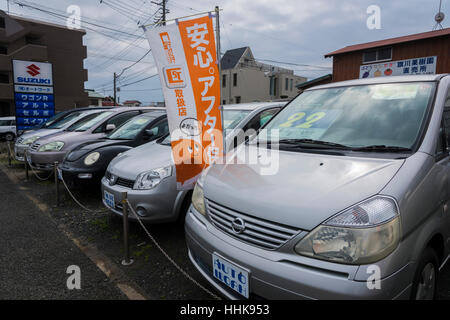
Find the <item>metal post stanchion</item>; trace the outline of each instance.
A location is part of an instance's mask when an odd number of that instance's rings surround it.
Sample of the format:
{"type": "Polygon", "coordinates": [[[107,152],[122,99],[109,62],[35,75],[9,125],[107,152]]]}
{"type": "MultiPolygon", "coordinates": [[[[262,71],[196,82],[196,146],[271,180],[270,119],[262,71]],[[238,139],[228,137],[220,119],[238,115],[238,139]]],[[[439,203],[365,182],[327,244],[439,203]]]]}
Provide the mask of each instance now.
{"type": "Polygon", "coordinates": [[[8,151],[7,149],[8,157],[8,166],[11,167],[11,154],[10,149],[11,151],[10,141],[7,142],[8,146],[7,147],[8,151]]]}
{"type": "Polygon", "coordinates": [[[59,187],[58,170],[58,161],[54,162],[54,171],[55,187],[56,203],[56,207],[60,206],[59,205],[59,187]]]}
{"type": "Polygon", "coordinates": [[[122,260],[122,265],[127,266],[127,265],[131,265],[134,261],[134,260],[130,258],[129,249],[129,230],[128,211],[127,192],[122,192],[122,196],[123,216],[123,228],[124,250],[124,260],[122,260]]]}
{"type": "Polygon", "coordinates": [[[24,159],[25,171],[26,181],[29,181],[29,176],[28,165],[28,161],[27,154],[25,151],[24,155],[24,159]]]}

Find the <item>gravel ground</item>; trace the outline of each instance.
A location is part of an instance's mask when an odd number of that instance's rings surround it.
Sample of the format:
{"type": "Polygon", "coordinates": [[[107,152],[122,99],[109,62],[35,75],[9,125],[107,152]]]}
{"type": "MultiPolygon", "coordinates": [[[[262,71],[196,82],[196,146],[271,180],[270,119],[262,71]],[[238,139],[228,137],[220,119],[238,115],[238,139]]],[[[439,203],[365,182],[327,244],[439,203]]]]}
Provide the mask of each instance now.
{"type": "MultiPolygon", "coordinates": [[[[133,265],[124,267],[119,263],[123,258],[122,233],[122,224],[120,219],[114,217],[102,206],[100,187],[89,190],[74,191],[75,197],[85,206],[95,211],[103,211],[95,213],[88,212],[80,208],[70,197],[67,192],[63,192],[61,204],[57,209],[52,206],[49,213],[57,224],[62,224],[72,232],[75,236],[95,245],[99,250],[115,263],[151,297],[158,299],[211,299],[211,297],[187,279],[177,270],[168,261],[151,242],[139,224],[130,222],[130,248],[131,254],[135,261],[133,265]]],[[[210,285],[199,275],[188,259],[183,226],[179,224],[171,224],[151,225],[147,226],[151,233],[174,260],[200,283],[210,290],[214,292],[210,285]]],[[[49,181],[38,181],[30,171],[30,181],[25,181],[25,173],[22,164],[13,161],[11,168],[7,168],[21,181],[20,185],[42,202],[52,205],[55,203],[53,176],[49,181]]],[[[438,290],[438,299],[450,300],[450,263],[448,263],[441,272],[438,290]]],[[[0,164],[6,165],[5,145],[0,144],[0,164]]]]}

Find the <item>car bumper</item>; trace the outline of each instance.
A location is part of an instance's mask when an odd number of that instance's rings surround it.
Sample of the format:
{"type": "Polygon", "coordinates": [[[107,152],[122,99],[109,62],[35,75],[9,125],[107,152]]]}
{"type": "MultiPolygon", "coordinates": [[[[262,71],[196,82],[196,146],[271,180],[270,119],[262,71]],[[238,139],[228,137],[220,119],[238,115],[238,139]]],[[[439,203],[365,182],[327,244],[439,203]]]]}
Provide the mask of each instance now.
{"type": "MultiPolygon", "coordinates": [[[[279,299],[403,299],[409,298],[411,286],[409,281],[412,269],[409,264],[380,281],[380,289],[369,289],[366,281],[353,281],[352,271],[345,273],[342,268],[347,266],[321,262],[314,259],[298,256],[292,253],[286,253],[261,249],[248,245],[229,236],[215,228],[209,221],[191,206],[186,216],[185,228],[190,260],[201,274],[223,295],[230,299],[244,299],[212,276],[212,253],[217,254],[245,269],[249,270],[250,278],[249,284],[250,298],[279,299]],[[337,270],[329,268],[317,267],[317,263],[328,267],[336,266],[337,270]],[[300,264],[298,259],[302,259],[300,264]]],[[[358,269],[358,266],[348,266],[349,271],[353,268],[358,269]]]]}
{"type": "Polygon", "coordinates": [[[55,162],[62,163],[67,152],[65,151],[47,152],[43,152],[31,151],[29,150],[27,154],[28,154],[31,164],[34,168],[41,170],[52,170],[53,166],[55,162]]]}
{"type": "MultiPolygon", "coordinates": [[[[169,179],[164,180],[154,188],[149,190],[136,190],[118,185],[111,186],[105,177],[101,181],[103,204],[115,214],[121,216],[123,215],[123,209],[122,205],[123,193],[127,192],[127,198],[136,213],[140,215],[140,219],[145,222],[152,223],[160,223],[171,222],[177,220],[178,216],[177,204],[182,192],[173,188],[169,179]],[[107,205],[105,198],[105,191],[106,191],[114,195],[115,206],[113,208],[107,205]]],[[[136,217],[131,213],[129,213],[129,220],[136,221],[136,217]]]]}
{"type": "Polygon", "coordinates": [[[93,168],[89,168],[83,167],[79,168],[69,164],[67,162],[63,162],[59,167],[63,176],[64,180],[66,182],[76,186],[79,185],[92,184],[99,183],[104,175],[106,169],[97,167],[93,168]]]}

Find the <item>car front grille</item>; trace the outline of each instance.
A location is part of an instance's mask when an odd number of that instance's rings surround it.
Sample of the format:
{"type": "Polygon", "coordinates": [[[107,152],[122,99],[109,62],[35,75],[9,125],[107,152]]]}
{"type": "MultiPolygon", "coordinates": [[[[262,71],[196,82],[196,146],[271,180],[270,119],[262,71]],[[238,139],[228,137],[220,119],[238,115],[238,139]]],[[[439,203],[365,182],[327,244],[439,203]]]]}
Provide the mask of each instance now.
{"type": "Polygon", "coordinates": [[[117,180],[116,184],[120,186],[121,186],[132,189],[134,185],[134,182],[135,181],[122,178],[119,177],[117,180]]]}
{"type": "MultiPolygon", "coordinates": [[[[118,185],[127,188],[132,189],[134,186],[134,180],[124,179],[126,178],[117,177],[117,179],[115,183],[115,185],[118,185]]],[[[110,180],[110,179],[112,175],[109,171],[106,171],[105,176],[106,179],[110,180]]]]}
{"type": "Polygon", "coordinates": [[[229,235],[239,239],[249,244],[263,248],[273,250],[278,248],[302,230],[255,217],[230,209],[208,199],[206,201],[208,215],[212,223],[219,229],[229,235]],[[232,227],[232,222],[240,217],[245,223],[245,229],[240,233],[236,233],[232,227]]]}
{"type": "Polygon", "coordinates": [[[33,151],[37,151],[39,149],[40,145],[39,143],[33,143],[30,147],[31,150],[33,151]]]}

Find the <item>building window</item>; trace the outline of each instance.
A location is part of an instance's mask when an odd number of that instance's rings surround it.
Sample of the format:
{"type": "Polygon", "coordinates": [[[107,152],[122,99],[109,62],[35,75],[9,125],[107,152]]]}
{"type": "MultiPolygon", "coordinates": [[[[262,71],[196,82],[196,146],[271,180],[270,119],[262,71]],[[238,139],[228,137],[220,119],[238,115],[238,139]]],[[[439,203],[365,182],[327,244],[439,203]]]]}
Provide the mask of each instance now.
{"type": "Polygon", "coordinates": [[[276,77],[272,76],[271,78],[270,76],[270,85],[269,92],[271,96],[276,96],[277,94],[278,79],[276,77]]]}
{"type": "Polygon", "coordinates": [[[7,46],[3,45],[0,44],[0,54],[5,55],[7,55],[7,46]]]}
{"type": "Polygon", "coordinates": [[[28,45],[29,44],[38,45],[42,45],[41,37],[37,35],[31,34],[30,34],[25,37],[25,40],[28,45]]]}
{"type": "Polygon", "coordinates": [[[290,79],[290,91],[293,91],[293,79],[290,79]]]}
{"type": "Polygon", "coordinates": [[[226,100],[223,100],[222,103],[222,105],[226,105],[226,100]]]}
{"type": "Polygon", "coordinates": [[[4,30],[5,26],[5,21],[4,17],[0,17],[0,28],[3,28],[4,30]]]}
{"type": "Polygon", "coordinates": [[[289,87],[289,80],[287,77],[285,80],[285,91],[288,91],[289,87]]]}
{"type": "Polygon", "coordinates": [[[393,48],[390,47],[386,48],[382,48],[363,52],[363,63],[370,63],[380,61],[384,61],[391,60],[392,58],[392,49],[393,48]]]}
{"type": "Polygon", "coordinates": [[[235,99],[235,103],[238,104],[241,102],[241,97],[240,96],[236,96],[235,99]]]}
{"type": "Polygon", "coordinates": [[[233,86],[236,87],[237,85],[237,73],[234,73],[233,76],[233,86]]]}
{"type": "Polygon", "coordinates": [[[0,83],[9,83],[9,74],[5,72],[0,72],[0,83]]]}
{"type": "Polygon", "coordinates": [[[225,88],[226,88],[226,74],[222,75],[222,87],[225,88]]]}

